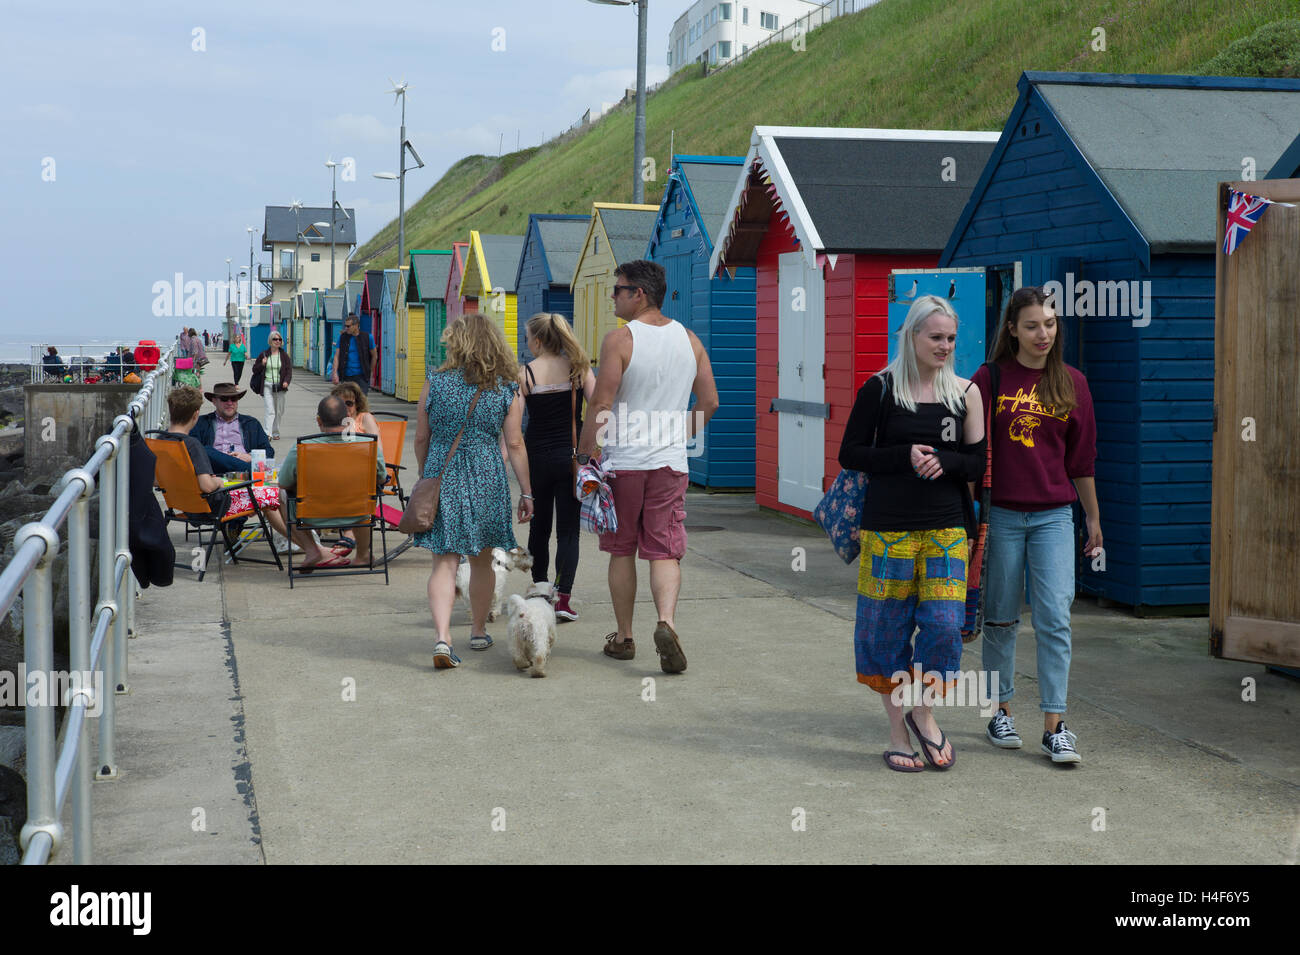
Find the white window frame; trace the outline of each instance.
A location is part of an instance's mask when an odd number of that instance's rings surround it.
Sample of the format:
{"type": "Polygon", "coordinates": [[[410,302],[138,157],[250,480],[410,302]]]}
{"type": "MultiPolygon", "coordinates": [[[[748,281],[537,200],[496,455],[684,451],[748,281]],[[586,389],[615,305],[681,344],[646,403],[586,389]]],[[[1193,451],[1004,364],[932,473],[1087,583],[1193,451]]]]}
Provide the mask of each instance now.
{"type": "Polygon", "coordinates": [[[726,2],[719,5],[722,12],[721,15],[721,19],[725,21],[732,21],[732,3],[726,2]]]}
{"type": "Polygon", "coordinates": [[[749,9],[746,5],[746,7],[742,7],[742,25],[749,26],[749,9]]]}
{"type": "Polygon", "coordinates": [[[760,28],[774,32],[779,29],[779,18],[778,14],[760,11],[760,28]],[[766,22],[769,17],[773,26],[768,26],[766,22]]]}

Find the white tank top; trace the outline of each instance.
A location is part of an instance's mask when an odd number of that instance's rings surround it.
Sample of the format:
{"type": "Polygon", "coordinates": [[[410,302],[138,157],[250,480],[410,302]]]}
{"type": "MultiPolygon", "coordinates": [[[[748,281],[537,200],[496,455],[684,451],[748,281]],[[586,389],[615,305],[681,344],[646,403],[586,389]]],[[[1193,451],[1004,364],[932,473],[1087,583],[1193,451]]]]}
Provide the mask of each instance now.
{"type": "Polygon", "coordinates": [[[688,473],[686,441],[687,410],[697,372],[697,364],[690,339],[684,326],[674,319],[662,327],[635,320],[626,325],[633,338],[632,356],[622,378],[605,431],[605,454],[614,470],[651,470],[667,467],[680,473],[688,473]]]}

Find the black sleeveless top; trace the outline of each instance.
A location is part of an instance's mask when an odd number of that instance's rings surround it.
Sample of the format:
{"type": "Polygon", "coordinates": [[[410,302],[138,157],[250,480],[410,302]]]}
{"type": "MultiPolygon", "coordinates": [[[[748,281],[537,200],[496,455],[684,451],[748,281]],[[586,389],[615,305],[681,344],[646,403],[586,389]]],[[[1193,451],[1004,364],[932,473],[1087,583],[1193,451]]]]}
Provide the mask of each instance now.
{"type": "Polygon", "coordinates": [[[578,387],[574,407],[574,426],[576,431],[570,432],[569,414],[572,400],[569,389],[537,394],[532,391],[537,387],[531,367],[525,365],[525,371],[530,391],[525,395],[528,423],[524,436],[526,449],[530,456],[544,455],[568,457],[573,451],[573,433],[580,435],[583,426],[582,413],[584,394],[582,389],[578,387]]]}

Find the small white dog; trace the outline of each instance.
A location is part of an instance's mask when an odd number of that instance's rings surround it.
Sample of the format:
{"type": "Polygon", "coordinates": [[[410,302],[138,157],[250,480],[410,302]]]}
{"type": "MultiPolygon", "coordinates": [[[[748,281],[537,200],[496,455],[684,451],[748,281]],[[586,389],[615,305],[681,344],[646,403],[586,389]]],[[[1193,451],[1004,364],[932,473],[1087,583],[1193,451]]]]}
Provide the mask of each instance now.
{"type": "Polygon", "coordinates": [[[513,660],[518,670],[529,670],[531,677],[545,677],[545,668],[556,637],[556,616],[550,600],[550,585],[546,583],[535,583],[529,590],[527,600],[516,593],[509,598],[510,615],[508,625],[513,660]]]}
{"type": "MultiPolygon", "coordinates": [[[[502,611],[505,587],[510,570],[531,571],[533,564],[532,554],[522,546],[508,551],[501,548],[493,548],[492,564],[494,575],[494,588],[492,600],[487,620],[492,621],[497,619],[502,611]]],[[[455,598],[464,600],[466,611],[473,616],[469,597],[470,563],[466,560],[458,565],[455,578],[455,598]]]]}

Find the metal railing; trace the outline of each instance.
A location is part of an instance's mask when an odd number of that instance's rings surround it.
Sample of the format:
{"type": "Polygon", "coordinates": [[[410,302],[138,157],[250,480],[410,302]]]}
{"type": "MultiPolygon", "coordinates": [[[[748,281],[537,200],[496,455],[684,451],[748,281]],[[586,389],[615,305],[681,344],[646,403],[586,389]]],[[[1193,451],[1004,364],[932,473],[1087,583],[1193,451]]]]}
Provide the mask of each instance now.
{"type": "Polygon", "coordinates": [[[23,596],[24,678],[22,685],[26,729],[27,821],[19,834],[24,864],[44,864],[57,854],[64,840],[63,811],[70,790],[72,795],[73,862],[86,865],[92,860],[91,781],[115,779],[115,696],[127,693],[127,639],[134,622],[135,581],[129,579],[129,440],[132,429],[160,428],[165,420],[171,361],[177,347],[174,342],[128,405],[127,412],[116,417],[111,432],[96,439],[96,450],[83,467],[66,471],[55,488],[58,497],[39,521],[22,526],[15,535],[13,558],[0,574],[0,618],[9,613],[20,591],[23,596]],[[52,573],[60,542],[57,532],[66,519],[68,527],[69,672],[61,675],[54,670],[52,573]],[[99,476],[98,602],[91,611],[89,502],[99,476]],[[98,716],[98,769],[92,773],[86,718],[98,716]],[[64,688],[62,703],[66,706],[61,745],[56,742],[55,709],[59,701],[49,697],[56,687],[64,688]],[[35,703],[30,688],[33,674],[46,690],[35,703]]]}
{"type": "Polygon", "coordinates": [[[31,345],[29,363],[31,383],[62,381],[65,376],[70,376],[75,382],[84,383],[87,377],[102,379],[106,371],[111,376],[119,378],[131,372],[141,374],[140,366],[135,361],[134,354],[121,356],[120,362],[110,362],[109,358],[123,346],[133,351],[139,342],[116,341],[91,344],[59,346],[59,364],[46,364],[47,343],[31,345]]]}
{"type": "Polygon", "coordinates": [[[301,282],[304,274],[304,266],[300,264],[288,267],[275,265],[267,266],[258,264],[258,281],[263,283],[278,282],[301,282]]]}

